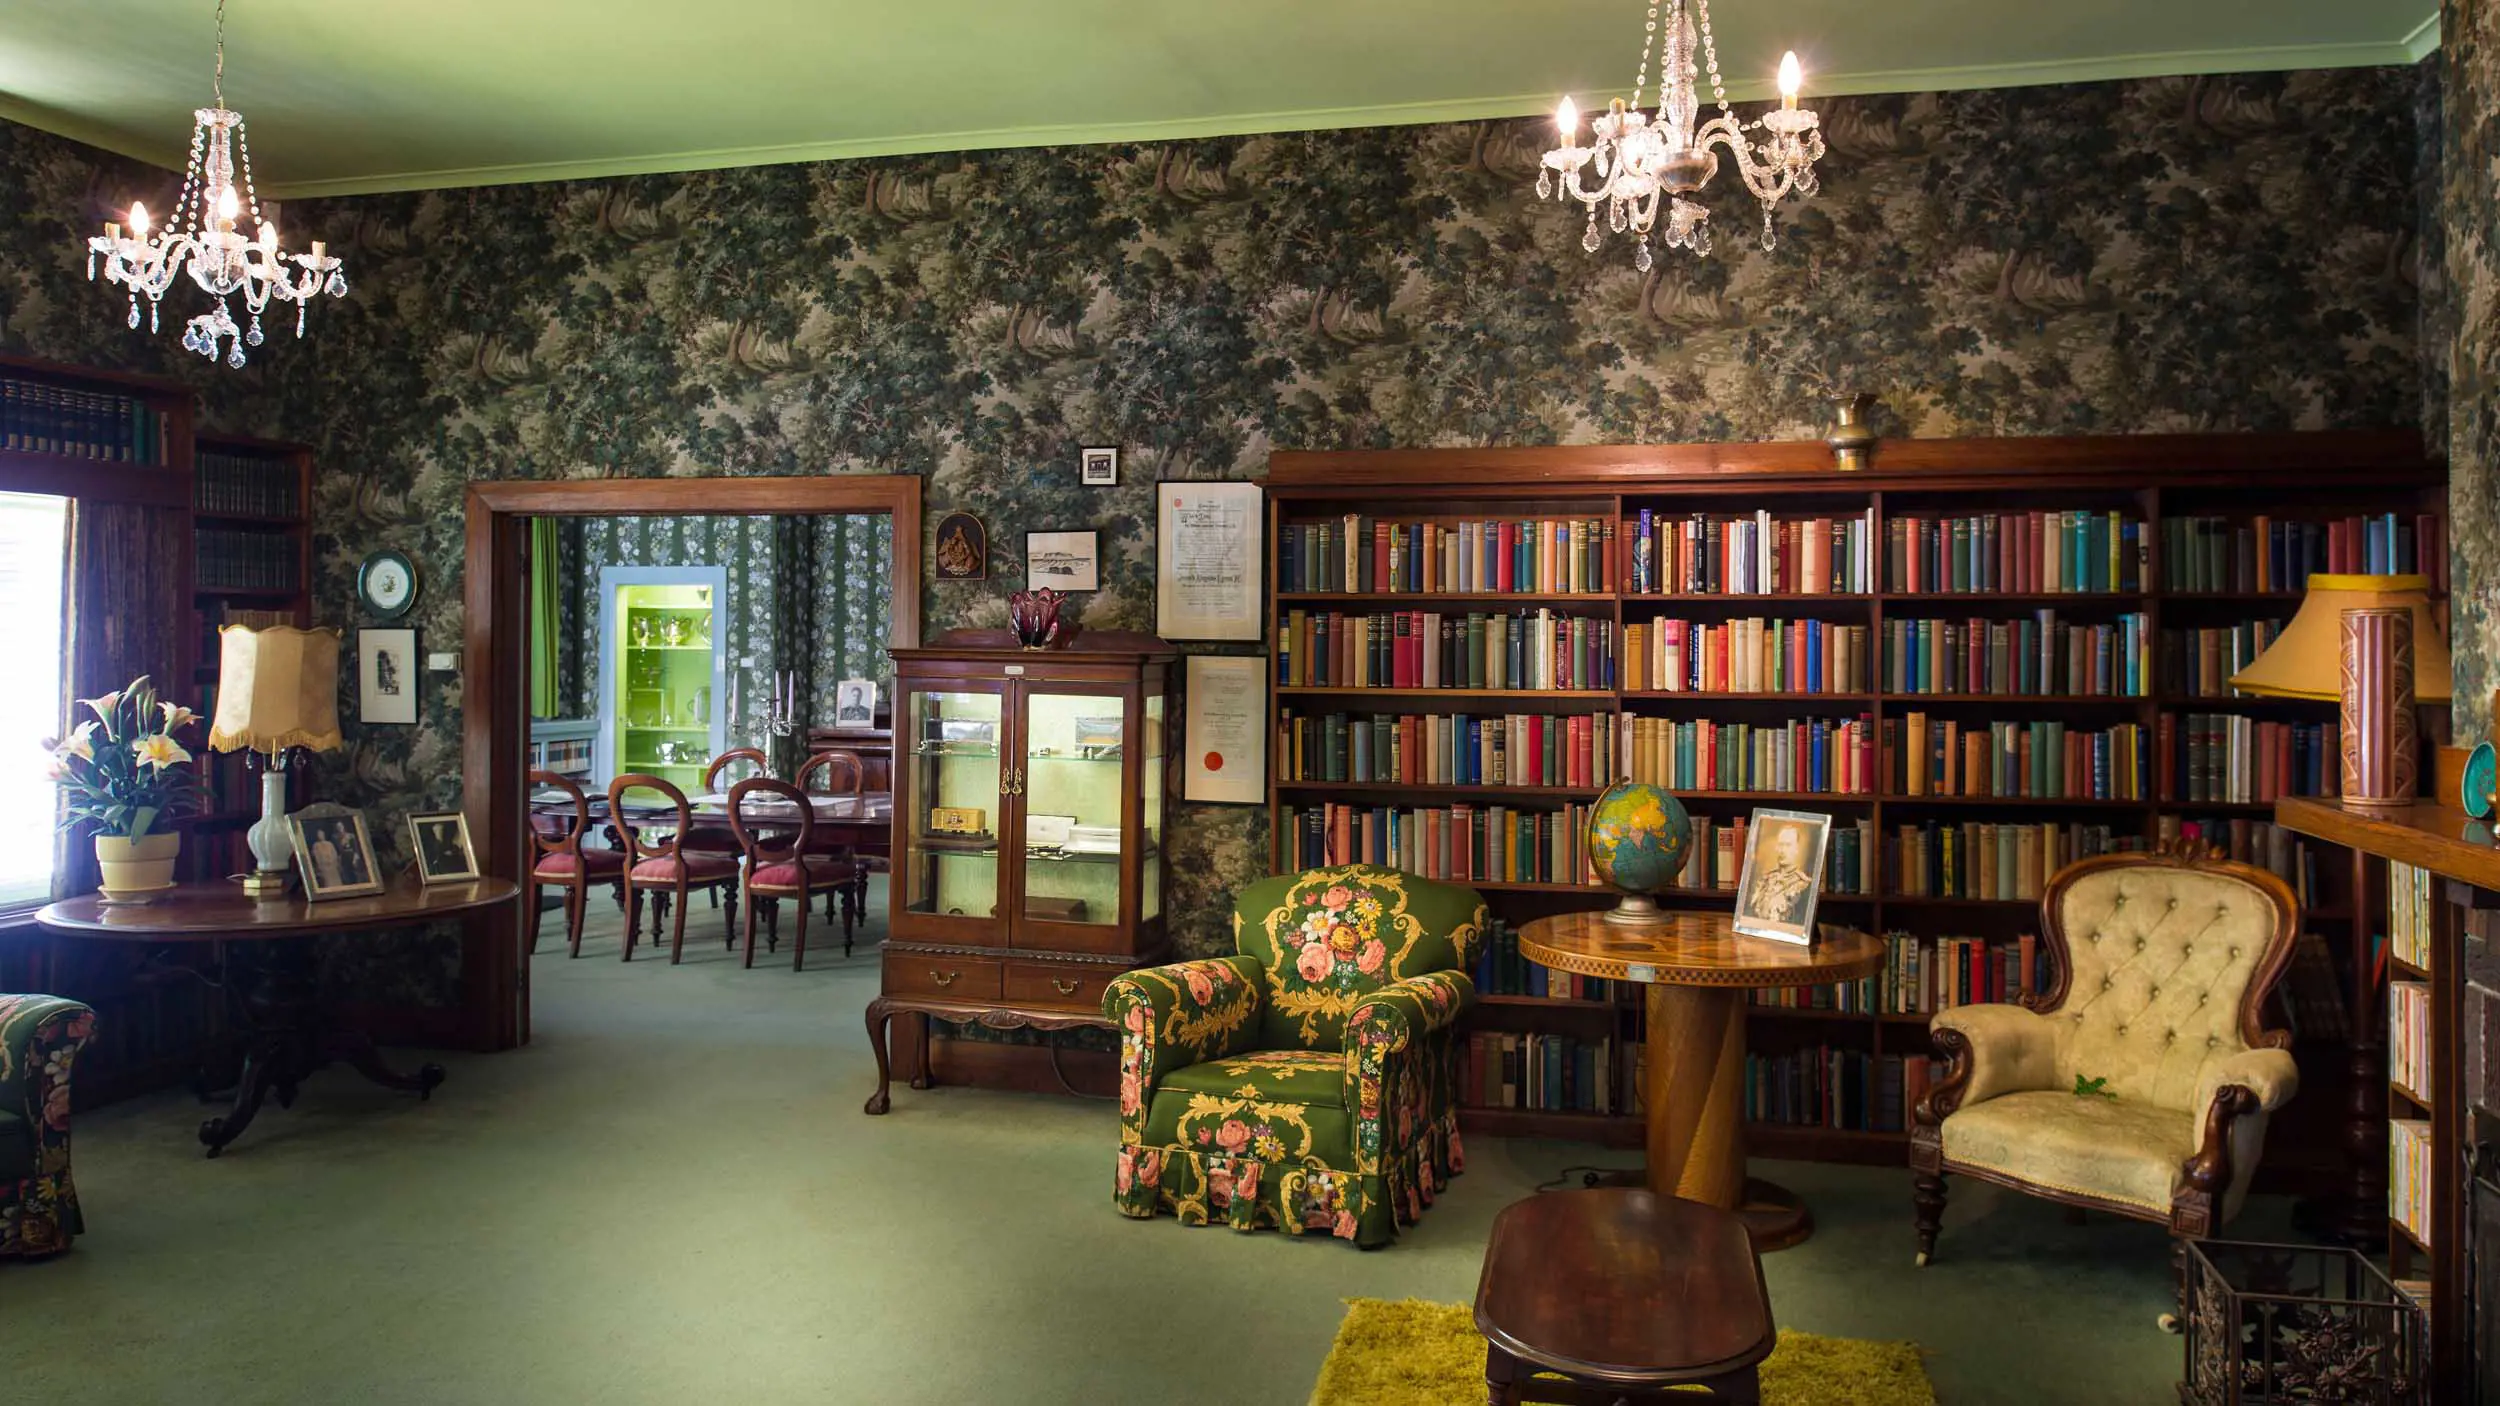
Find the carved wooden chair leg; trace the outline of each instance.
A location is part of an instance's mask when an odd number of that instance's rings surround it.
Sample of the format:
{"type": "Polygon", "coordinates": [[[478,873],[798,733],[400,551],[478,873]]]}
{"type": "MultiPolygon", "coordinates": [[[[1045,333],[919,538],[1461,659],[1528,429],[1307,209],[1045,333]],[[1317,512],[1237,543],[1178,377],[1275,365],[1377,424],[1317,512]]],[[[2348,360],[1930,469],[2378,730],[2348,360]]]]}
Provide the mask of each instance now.
{"type": "Polygon", "coordinates": [[[2172,1235],[2172,1263],[2174,1294],[2174,1311],[2161,1314],[2157,1320],[2158,1327],[2165,1333],[2178,1334],[2187,1308],[2187,1237],[2172,1235]]]}
{"type": "Polygon", "coordinates": [[[631,962],[638,935],[641,904],[641,891],[628,883],[625,894],[625,929],[621,960],[631,962]]]}
{"type": "Polygon", "coordinates": [[[793,972],[803,970],[808,921],[808,910],[807,895],[803,889],[800,901],[796,904],[793,972]]]}
{"type": "Polygon", "coordinates": [[[742,967],[752,969],[755,950],[756,903],[751,894],[744,922],[744,949],[742,967]]]}
{"type": "Polygon", "coordinates": [[[1930,1263],[1937,1238],[1940,1232],[1947,1196],[1943,1171],[1931,1173],[1920,1172],[1914,1176],[1914,1213],[1918,1244],[1916,1264],[1923,1267],[1930,1263]]]}
{"type": "Polygon", "coordinates": [[[691,892],[680,889],[676,896],[677,900],[674,907],[671,948],[671,964],[676,965],[682,962],[682,948],[686,919],[686,911],[690,906],[691,892]]]}
{"type": "Polygon", "coordinates": [[[534,957],[539,941],[544,888],[535,882],[527,886],[526,897],[527,914],[526,919],[526,954],[534,957]]]}
{"type": "Polygon", "coordinates": [[[586,918],[588,898],[588,883],[573,886],[567,892],[567,918],[568,958],[578,958],[586,918]]]}

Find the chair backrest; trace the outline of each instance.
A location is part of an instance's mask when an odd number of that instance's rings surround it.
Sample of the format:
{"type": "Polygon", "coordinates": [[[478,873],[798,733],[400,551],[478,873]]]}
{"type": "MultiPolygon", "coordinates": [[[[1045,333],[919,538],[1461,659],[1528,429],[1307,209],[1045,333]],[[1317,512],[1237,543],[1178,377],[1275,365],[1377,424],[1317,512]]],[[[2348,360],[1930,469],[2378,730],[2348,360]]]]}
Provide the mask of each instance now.
{"type": "MultiPolygon", "coordinates": [[[[751,867],[788,862],[807,848],[814,827],[813,809],[804,792],[792,784],[765,776],[742,780],[732,787],[728,799],[730,828],[751,867]],[[751,797],[772,796],[787,802],[795,813],[796,832],[786,844],[768,842],[762,835],[749,829],[744,811],[751,797]]],[[[778,829],[783,819],[777,807],[771,816],[758,815],[757,820],[770,820],[778,829]]]]}
{"type": "Polygon", "coordinates": [[[812,754],[800,768],[796,781],[801,790],[818,790],[825,794],[854,795],[864,791],[865,768],[857,753],[846,749],[829,749],[812,754]],[[811,786],[812,779],[820,784],[811,786]]]}
{"type": "Polygon", "coordinates": [[[2028,1003],[2054,1021],[2058,1038],[2058,1087],[2070,1088],[2076,1078],[2103,1079],[2117,1097],[2189,1112],[2206,1066],[2252,1047],[2288,1047],[2288,1032],[2263,1029],[2264,1003],[2291,960],[2298,906],[2286,882],[2264,870],[2181,845],[2154,852],[2105,855],[2072,863],[2052,877],[2042,899],[2043,934],[2053,964],[2049,987],[2028,1003]]]}
{"type": "Polygon", "coordinates": [[[718,777],[730,764],[743,762],[754,766],[761,775],[769,775],[770,761],[763,751],[753,748],[735,748],[722,752],[708,765],[703,777],[703,789],[707,792],[718,790],[718,777]]]}
{"type": "Polygon", "coordinates": [[[623,836],[629,861],[635,865],[652,858],[670,858],[678,855],[680,841],[691,828],[691,805],[685,794],[666,779],[651,774],[627,773],[613,778],[607,788],[611,816],[619,833],[623,836]],[[675,811],[674,828],[665,842],[650,843],[643,834],[643,826],[632,821],[625,813],[625,795],[636,788],[658,791],[673,805],[675,811]]]}
{"type": "Polygon", "coordinates": [[[563,812],[532,806],[529,819],[530,836],[537,856],[561,853],[579,854],[582,838],[589,828],[588,799],[582,788],[567,775],[549,770],[535,769],[529,773],[529,781],[535,786],[562,791],[570,799],[569,821],[563,812]]]}
{"type": "Polygon", "coordinates": [[[1349,865],[1268,878],[1244,887],[1238,894],[1233,918],[1236,949],[1267,968],[1261,1039],[1266,1047],[1340,1051],[1347,1017],[1360,998],[1402,977],[1443,970],[1470,971],[1488,927],[1484,900],[1471,889],[1370,865],[1349,865]]]}

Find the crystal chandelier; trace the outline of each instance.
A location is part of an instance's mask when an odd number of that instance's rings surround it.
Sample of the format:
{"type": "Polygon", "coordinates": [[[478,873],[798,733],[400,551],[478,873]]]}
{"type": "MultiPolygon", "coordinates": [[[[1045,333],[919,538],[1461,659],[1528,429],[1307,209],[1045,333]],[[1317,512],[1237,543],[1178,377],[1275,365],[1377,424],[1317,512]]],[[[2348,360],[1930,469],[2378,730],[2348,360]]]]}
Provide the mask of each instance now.
{"type": "Polygon", "coordinates": [[[197,109],[184,182],[169,224],[155,229],[143,203],[133,202],[126,235],[121,224],[107,223],[104,235],[87,239],[87,273],[92,281],[101,255],[105,281],[130,289],[129,327],[140,326],[140,298],[147,299],[149,330],[157,330],[157,303],[183,272],[217,302],[185,324],[183,347],[238,369],[246,364],[244,345],[262,345],[261,315],[273,299],[297,304],[296,335],[303,335],[305,305],[322,292],[343,297],[347,287],[339,258],[327,255],[322,241],[312,241],[309,255],[281,254],[274,224],[262,216],[252,184],[248,144],[241,115],[225,107],[222,92],[224,0],[219,0],[216,16],[216,60],[212,107],[197,109]],[[237,324],[230,300],[239,293],[248,316],[248,327],[237,324]],[[237,226],[247,216],[255,233],[247,237],[237,226]]]}
{"type": "Polygon", "coordinates": [[[1562,144],[1544,155],[1536,186],[1540,198],[1577,199],[1589,210],[1583,248],[1594,254],[1600,247],[1599,206],[1611,231],[1636,236],[1635,267],[1646,273],[1653,264],[1648,239],[1666,203],[1665,244],[1706,256],[1710,249],[1707,208],[1685,197],[1700,190],[1717,172],[1719,159],[1709,146],[1723,144],[1733,156],[1741,179],[1763,207],[1763,248],[1775,247],[1772,208],[1790,192],[1811,197],[1819,189],[1813,166],[1825,150],[1814,111],[1797,106],[1802,77],[1794,52],[1784,55],[1778,74],[1782,104],[1749,125],[1738,120],[1724,93],[1706,0],[1666,0],[1666,36],[1660,57],[1660,95],[1654,115],[1639,109],[1659,31],[1660,3],[1650,3],[1640,66],[1629,105],[1619,98],[1591,122],[1593,146],[1577,146],[1578,111],[1567,96],[1556,114],[1562,144]],[[1696,85],[1696,55],[1705,62],[1720,115],[1697,127],[1700,100],[1696,85]],[[1593,174],[1595,185],[1583,185],[1583,171],[1593,174]]]}

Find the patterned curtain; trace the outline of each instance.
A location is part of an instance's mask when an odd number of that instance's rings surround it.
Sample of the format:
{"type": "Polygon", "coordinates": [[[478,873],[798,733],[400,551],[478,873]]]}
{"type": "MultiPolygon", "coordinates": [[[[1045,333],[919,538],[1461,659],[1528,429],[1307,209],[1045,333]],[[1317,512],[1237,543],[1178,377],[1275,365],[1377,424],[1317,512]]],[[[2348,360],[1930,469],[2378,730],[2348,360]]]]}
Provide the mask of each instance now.
{"type": "Polygon", "coordinates": [[[559,520],[542,516],[531,521],[530,636],[530,679],[531,713],[534,718],[556,718],[562,705],[560,660],[564,651],[561,605],[565,575],[559,520]]]}
{"type": "MultiPolygon", "coordinates": [[[[142,673],[152,676],[162,697],[206,710],[197,684],[178,675],[190,605],[183,568],[187,553],[187,515],[176,509],[125,503],[80,501],[73,503],[70,545],[65,680],[68,699],[91,697],[120,688],[142,673]]],[[[92,891],[99,880],[87,832],[59,834],[53,896],[63,898],[92,891]]]]}
{"type": "Polygon", "coordinates": [[[810,576],[814,558],[812,547],[818,520],[811,516],[785,516],[772,519],[776,569],[773,593],[773,657],[780,667],[797,673],[795,720],[790,735],[771,739],[767,749],[773,775],[794,778],[808,751],[808,731],[818,717],[831,718],[831,707],[818,705],[820,660],[812,645],[810,576]]]}
{"type": "Polygon", "coordinates": [[[890,661],[886,653],[891,592],[900,586],[892,578],[891,520],[881,514],[808,517],[812,539],[806,559],[812,567],[798,584],[812,595],[813,631],[807,636],[810,651],[816,659],[814,694],[818,716],[831,719],[838,682],[854,677],[880,680],[880,701],[891,706],[890,661]]]}

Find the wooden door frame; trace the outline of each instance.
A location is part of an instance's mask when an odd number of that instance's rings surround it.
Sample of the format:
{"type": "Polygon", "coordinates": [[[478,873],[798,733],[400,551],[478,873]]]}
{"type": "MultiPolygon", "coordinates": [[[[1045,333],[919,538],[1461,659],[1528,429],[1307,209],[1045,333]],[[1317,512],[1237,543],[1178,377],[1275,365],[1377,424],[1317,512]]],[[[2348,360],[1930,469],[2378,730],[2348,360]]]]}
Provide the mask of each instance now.
{"type": "MultiPolygon", "coordinates": [[[[517,881],[524,875],[527,726],[510,701],[525,696],[528,585],[526,520],[541,517],[820,515],[886,515],[890,520],[894,589],[890,597],[889,644],[910,647],[921,642],[922,479],[915,475],[830,475],[806,477],[720,477],[473,482],[465,503],[463,698],[463,805],[484,873],[517,881]]],[[[523,926],[515,904],[465,924],[460,998],[468,1046],[492,1050],[511,1048],[528,1040],[526,997],[517,950],[523,926]]]]}

